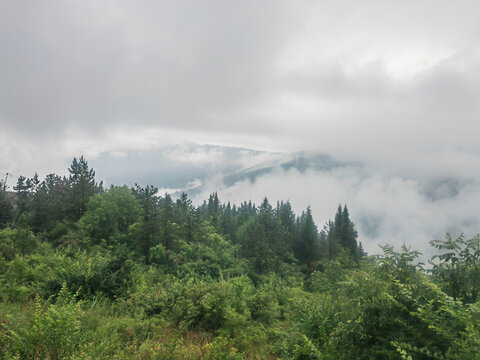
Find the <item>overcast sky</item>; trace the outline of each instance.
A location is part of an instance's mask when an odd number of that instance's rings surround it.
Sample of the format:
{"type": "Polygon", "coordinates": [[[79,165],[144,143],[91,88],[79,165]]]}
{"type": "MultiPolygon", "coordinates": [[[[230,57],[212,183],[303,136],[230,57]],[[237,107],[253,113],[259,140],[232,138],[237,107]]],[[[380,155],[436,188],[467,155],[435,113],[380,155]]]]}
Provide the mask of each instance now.
{"type": "MultiPolygon", "coordinates": [[[[65,171],[73,156],[84,154],[93,160],[102,154],[155,149],[166,144],[187,142],[235,146],[275,152],[303,151],[328,154],[345,161],[359,161],[380,183],[368,183],[371,190],[387,179],[416,182],[402,185],[421,188],[427,182],[454,178],[476,194],[480,177],[480,1],[367,1],[194,1],[0,0],[0,177],[8,171],[14,175],[65,171]]],[[[377,202],[397,201],[384,182],[377,202]]],[[[359,186],[352,195],[365,211],[371,200],[361,199],[359,186]]],[[[428,209],[431,221],[442,206],[438,204],[428,209]]],[[[414,201],[404,205],[406,213],[416,205],[414,201]]],[[[458,211],[465,204],[456,197],[458,211]]],[[[474,215],[471,221],[476,227],[480,222],[474,215]]]]}

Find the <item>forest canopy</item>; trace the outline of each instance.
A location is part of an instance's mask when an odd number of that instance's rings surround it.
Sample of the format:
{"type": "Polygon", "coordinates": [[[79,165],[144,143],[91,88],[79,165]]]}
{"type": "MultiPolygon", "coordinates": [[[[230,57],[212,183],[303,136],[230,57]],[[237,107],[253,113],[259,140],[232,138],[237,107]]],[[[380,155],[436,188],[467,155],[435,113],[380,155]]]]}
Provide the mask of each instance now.
{"type": "Polygon", "coordinates": [[[419,262],[420,253],[405,246],[399,249],[383,244],[379,255],[366,255],[346,204],[340,205],[330,220],[319,229],[308,206],[301,214],[295,214],[288,200],[271,204],[267,198],[257,205],[247,199],[239,205],[221,201],[215,192],[196,207],[185,192],[177,198],[159,192],[155,186],[105,186],[95,179],[95,173],[84,157],[74,158],[66,176],[49,174],[42,181],[36,173],[30,178],[20,176],[10,192],[4,183],[0,183],[0,354],[2,359],[91,359],[95,358],[162,359],[477,359],[480,352],[480,236],[468,238],[447,234],[445,239],[430,242],[436,253],[427,266],[419,262]]]}

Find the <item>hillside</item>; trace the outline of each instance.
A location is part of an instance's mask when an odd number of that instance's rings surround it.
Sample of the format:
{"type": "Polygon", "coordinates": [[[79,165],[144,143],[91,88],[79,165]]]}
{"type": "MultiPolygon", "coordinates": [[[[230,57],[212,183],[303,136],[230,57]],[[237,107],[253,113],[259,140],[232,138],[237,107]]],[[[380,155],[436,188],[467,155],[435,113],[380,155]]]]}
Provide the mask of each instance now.
{"type": "Polygon", "coordinates": [[[439,255],[433,257],[427,271],[418,261],[420,253],[405,246],[399,250],[384,244],[381,254],[366,254],[362,248],[361,237],[350,217],[350,209],[343,204],[332,210],[332,220],[320,227],[315,223],[310,207],[295,215],[288,200],[271,205],[267,198],[257,205],[247,199],[239,206],[222,202],[214,192],[200,206],[194,206],[185,192],[175,201],[168,193],[160,197],[154,186],[112,186],[106,189],[96,181],[95,172],[83,157],[72,161],[67,178],[51,174],[44,179],[19,177],[15,194],[0,192],[0,358],[9,359],[358,359],[477,359],[480,348],[480,301],[480,237],[469,238],[447,236],[430,244],[439,255]]]}

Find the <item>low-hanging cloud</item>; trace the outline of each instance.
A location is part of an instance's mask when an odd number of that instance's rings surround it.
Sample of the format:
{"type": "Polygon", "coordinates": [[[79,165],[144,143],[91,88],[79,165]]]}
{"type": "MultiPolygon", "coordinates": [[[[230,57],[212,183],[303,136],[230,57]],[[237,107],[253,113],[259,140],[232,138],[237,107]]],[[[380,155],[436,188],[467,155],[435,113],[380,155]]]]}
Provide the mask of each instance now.
{"type": "Polygon", "coordinates": [[[476,232],[480,221],[474,210],[480,182],[480,120],[480,47],[479,2],[473,1],[321,1],[178,1],[110,0],[104,1],[20,0],[0,2],[0,175],[64,172],[73,157],[84,155],[95,164],[105,164],[97,173],[109,181],[151,183],[163,188],[178,189],[199,178],[206,190],[220,190],[225,200],[268,197],[289,198],[299,211],[310,203],[320,224],[330,217],[340,201],[349,204],[367,244],[384,241],[424,242],[450,229],[476,232]],[[282,169],[278,173],[256,172],[254,184],[231,177],[225,186],[225,174],[277,158],[277,154],[300,151],[328,154],[342,162],[361,163],[361,167],[343,167],[331,171],[282,169]],[[191,142],[271,151],[226,154],[220,149],[190,147],[191,142]],[[120,175],[114,164],[124,170],[120,175]],[[162,156],[154,153],[166,149],[162,156]]]}
{"type": "MultiPolygon", "coordinates": [[[[480,222],[475,212],[480,196],[479,184],[469,183],[460,184],[457,180],[451,180],[449,192],[445,193],[445,185],[449,180],[445,179],[435,184],[427,183],[423,178],[406,178],[399,176],[368,173],[361,166],[343,166],[327,171],[309,169],[301,172],[294,168],[289,170],[279,168],[269,173],[258,177],[252,181],[248,179],[240,181],[230,186],[223,186],[218,183],[218,179],[207,185],[207,189],[217,188],[220,199],[229,200],[238,205],[249,198],[259,205],[266,195],[273,205],[279,200],[289,200],[298,215],[310,205],[317,224],[320,229],[328,220],[333,218],[339,203],[347,204],[359,232],[359,239],[369,253],[379,253],[379,245],[391,244],[399,248],[403,243],[424,253],[427,258],[433,253],[428,244],[430,240],[443,238],[446,232],[457,234],[463,232],[468,236],[474,236],[480,227],[480,222]],[[432,198],[428,191],[442,194],[437,198],[432,198]]],[[[197,202],[207,196],[208,190],[196,197],[197,202]]]]}

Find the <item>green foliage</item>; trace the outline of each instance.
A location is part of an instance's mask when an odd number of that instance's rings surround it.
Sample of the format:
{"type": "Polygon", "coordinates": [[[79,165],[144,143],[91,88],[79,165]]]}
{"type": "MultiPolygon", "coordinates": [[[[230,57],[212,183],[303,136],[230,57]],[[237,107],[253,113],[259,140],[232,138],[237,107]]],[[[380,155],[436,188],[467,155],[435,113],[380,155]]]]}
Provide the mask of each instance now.
{"type": "Polygon", "coordinates": [[[38,176],[36,173],[32,179],[21,176],[17,179],[17,184],[13,188],[16,192],[17,201],[16,201],[18,217],[25,213],[29,210],[30,203],[31,201],[32,195],[35,191],[39,183],[38,176]]]}
{"type": "Polygon", "coordinates": [[[55,304],[44,305],[37,294],[33,305],[34,309],[33,317],[22,326],[15,324],[6,327],[5,334],[9,340],[8,349],[6,352],[6,357],[13,357],[16,355],[23,359],[36,358],[62,359],[67,357],[73,353],[81,340],[81,336],[79,314],[80,310],[74,298],[69,293],[65,284],[57,296],[55,304]]]}
{"type": "Polygon", "coordinates": [[[415,280],[417,279],[418,271],[422,269],[423,262],[415,264],[416,259],[422,254],[418,251],[412,250],[404,244],[401,246],[401,252],[399,253],[395,251],[393,246],[389,245],[380,246],[384,252],[382,256],[377,257],[378,264],[385,275],[389,275],[394,277],[404,283],[415,280]]]}
{"type": "Polygon", "coordinates": [[[456,238],[447,233],[445,240],[434,240],[430,244],[443,253],[439,255],[434,256],[431,263],[433,275],[445,289],[447,293],[455,299],[460,299],[465,302],[470,303],[477,302],[480,289],[480,237],[479,235],[467,240],[462,234],[456,238]]]}
{"type": "Polygon", "coordinates": [[[334,222],[330,221],[327,224],[324,230],[323,236],[327,244],[329,258],[332,259],[343,249],[347,250],[351,257],[358,262],[361,254],[360,254],[357,242],[358,234],[353,223],[350,219],[348,210],[345,204],[343,208],[339,205],[334,222]]]}
{"type": "Polygon", "coordinates": [[[159,214],[158,199],[156,195],[158,191],[157,187],[149,186],[142,188],[136,184],[135,188],[132,188],[132,192],[137,199],[141,207],[141,220],[133,225],[129,229],[129,238],[135,245],[140,254],[144,256],[147,262],[150,260],[150,249],[159,244],[160,231],[159,214]]]}
{"type": "Polygon", "coordinates": [[[310,264],[319,258],[319,238],[318,231],[313,219],[312,213],[309,206],[306,211],[302,214],[299,220],[299,227],[298,232],[299,236],[297,241],[294,247],[295,254],[298,259],[306,264],[310,264]]]}
{"type": "Polygon", "coordinates": [[[225,338],[221,337],[217,337],[213,342],[207,345],[205,349],[206,351],[205,355],[203,359],[208,360],[240,360],[244,358],[240,352],[239,354],[237,349],[231,345],[231,341],[225,338]]]}
{"type": "Polygon", "coordinates": [[[67,284],[68,288],[78,292],[81,297],[88,298],[98,295],[114,298],[125,294],[129,285],[131,274],[134,269],[134,262],[129,259],[129,252],[123,247],[118,247],[114,252],[108,253],[104,251],[88,252],[83,250],[67,251],[54,251],[44,244],[37,253],[23,256],[18,255],[11,261],[6,264],[3,276],[5,282],[1,285],[0,292],[2,297],[15,301],[31,299],[37,293],[46,298],[54,295],[60,290],[63,283],[67,284]]]}
{"type": "Polygon", "coordinates": [[[0,229],[10,224],[13,218],[13,204],[10,198],[5,189],[5,187],[2,180],[0,180],[0,229]]]}
{"type": "Polygon", "coordinates": [[[24,228],[10,229],[12,228],[7,228],[3,230],[0,230],[0,259],[2,258],[5,260],[11,260],[14,258],[14,254],[19,254],[23,255],[28,254],[34,252],[38,246],[38,241],[34,234],[29,230],[24,228]]]}
{"type": "Polygon", "coordinates": [[[183,329],[191,329],[209,331],[215,331],[221,329],[231,334],[242,330],[242,326],[246,325],[250,318],[247,298],[252,295],[253,288],[246,282],[249,290],[245,292],[245,279],[239,278],[221,282],[214,282],[190,279],[183,281],[174,281],[170,278],[160,286],[154,287],[154,292],[146,290],[144,295],[139,299],[147,314],[160,314],[173,322],[183,329]]]}
{"type": "Polygon", "coordinates": [[[95,171],[88,166],[88,163],[82,155],[78,160],[74,158],[70,167],[68,170],[70,175],[68,179],[68,201],[69,205],[68,212],[70,219],[77,220],[84,215],[87,209],[87,204],[91,196],[98,192],[101,192],[102,185],[97,185],[95,181],[95,171]]]}
{"type": "Polygon", "coordinates": [[[174,248],[176,224],[174,218],[174,205],[170,195],[166,194],[165,193],[165,197],[159,200],[160,212],[160,237],[161,241],[167,250],[171,250],[174,248]]]}
{"type": "Polygon", "coordinates": [[[274,209],[266,199],[258,206],[249,201],[238,206],[220,203],[216,192],[196,208],[185,193],[176,201],[167,194],[160,198],[155,187],[112,187],[106,191],[95,183],[93,171],[83,157],[72,162],[69,179],[51,174],[44,179],[19,177],[15,190],[15,213],[11,221],[1,222],[0,237],[0,358],[5,359],[250,359],[420,359],[477,359],[480,352],[480,309],[478,298],[480,279],[480,241],[478,236],[468,240],[461,236],[431,243],[441,253],[434,257],[427,272],[418,261],[421,253],[404,246],[398,252],[391,246],[382,246],[383,254],[367,257],[357,240],[358,236],[346,206],[339,208],[334,218],[319,234],[309,207],[297,218],[288,202],[279,202],[274,209]]]}
{"type": "Polygon", "coordinates": [[[242,253],[249,261],[255,272],[262,273],[270,271],[278,271],[282,265],[288,258],[291,253],[292,239],[291,235],[286,227],[282,226],[267,198],[266,197],[258,209],[258,213],[255,217],[251,217],[242,224],[237,232],[236,238],[240,240],[242,253]]]}
{"type": "Polygon", "coordinates": [[[125,185],[124,187],[113,187],[104,193],[95,195],[91,197],[87,205],[87,210],[79,222],[79,229],[84,232],[86,236],[90,238],[93,244],[98,244],[103,240],[110,244],[122,239],[126,236],[130,226],[139,221],[140,215],[140,207],[135,197],[125,185]]]}

